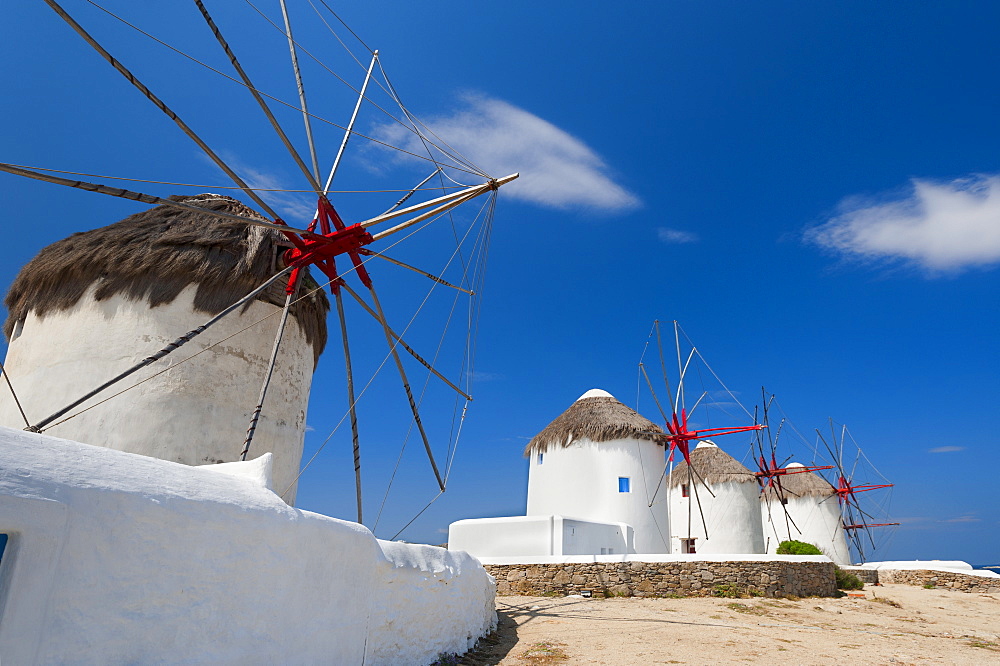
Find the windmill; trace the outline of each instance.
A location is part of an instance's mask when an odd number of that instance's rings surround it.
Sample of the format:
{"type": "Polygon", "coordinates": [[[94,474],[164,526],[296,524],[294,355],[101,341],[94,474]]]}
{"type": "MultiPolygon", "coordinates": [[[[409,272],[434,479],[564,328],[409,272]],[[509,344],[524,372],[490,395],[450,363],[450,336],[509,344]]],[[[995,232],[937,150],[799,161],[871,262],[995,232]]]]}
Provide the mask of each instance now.
{"type": "MultiPolygon", "coordinates": [[[[722,413],[724,418],[730,421],[738,417],[732,413],[731,405],[738,406],[748,417],[753,417],[739,402],[708,365],[677,322],[673,322],[677,367],[677,380],[673,391],[670,384],[659,321],[655,321],[649,338],[655,337],[662,378],[670,409],[668,414],[657,394],[644,362],[640,359],[639,368],[640,379],[644,382],[665,424],[665,432],[657,435],[667,448],[665,466],[660,478],[661,484],[670,469],[670,477],[674,477],[675,453],[679,453],[686,475],[686,483],[681,484],[681,497],[693,497],[694,502],[687,500],[685,525],[679,533],[680,547],[685,552],[694,552],[696,538],[709,539],[709,526],[698,485],[714,499],[716,495],[711,486],[692,462],[692,442],[705,442],[705,446],[715,447],[708,439],[729,435],[763,430],[767,425],[755,423],[751,425],[718,427],[695,427],[694,415],[707,424],[711,422],[713,412],[722,413]],[[686,386],[692,376],[697,376],[703,385],[709,374],[722,391],[730,405],[723,405],[712,392],[702,387],[689,410],[686,402],[689,391],[686,386]],[[701,530],[695,528],[693,505],[697,507],[701,530]]],[[[724,478],[733,479],[743,473],[749,482],[753,478],[748,470],[730,469],[724,478]]],[[[677,517],[671,516],[671,533],[676,532],[677,517]]],[[[753,511],[759,511],[754,503],[753,511]]],[[[653,500],[659,490],[658,484],[653,500]]]]}
{"type": "Polygon", "coordinates": [[[890,522],[888,517],[891,497],[890,491],[893,486],[872,464],[844,424],[837,424],[829,418],[829,443],[820,430],[816,429],[817,439],[835,464],[828,467],[834,477],[831,481],[840,510],[842,527],[857,560],[864,563],[872,551],[881,548],[891,535],[891,531],[876,529],[899,526],[899,522],[890,522]]]}
{"type": "MultiPolygon", "coordinates": [[[[230,43],[202,1],[193,4],[236,75],[230,75],[195,61],[246,90],[297,168],[314,202],[308,225],[289,224],[280,216],[267,188],[255,185],[142,81],[55,0],[46,0],[47,5],[130,85],[168,117],[268,220],[207,210],[192,203],[92,182],[94,174],[74,174],[86,181],[55,175],[57,170],[3,163],[0,172],[123,199],[204,214],[207,224],[223,218],[282,235],[288,246],[274,275],[191,331],[177,330],[177,339],[109,379],[94,377],[96,387],[40,419],[25,420],[28,429],[38,433],[79,415],[90,398],[111,399],[138,386],[133,384],[112,395],[109,390],[175,352],[227,316],[237,312],[274,284],[286,292],[266,374],[247,411],[251,413],[242,442],[233,441],[232,459],[248,458],[261,417],[267,410],[274,368],[290,309],[310,293],[328,287],[334,297],[343,349],[346,404],[344,419],[351,424],[358,521],[362,521],[360,446],[364,427],[359,423],[358,404],[371,380],[359,390],[355,378],[357,362],[349,340],[345,293],[378,326],[388,348],[380,365],[394,366],[408,410],[410,427],[419,435],[440,496],[445,489],[457,435],[449,443],[446,465],[438,465],[421,408],[423,391],[415,390],[405,365],[416,366],[454,393],[463,418],[471,397],[469,386],[478,302],[473,299],[482,279],[497,189],[518,176],[492,177],[460,155],[423,124],[403,104],[382,67],[378,52],[364,45],[368,62],[363,80],[347,84],[357,98],[348,122],[334,123],[319,116],[307,104],[299,58],[309,53],[293,35],[287,5],[281,1],[282,27],[262,15],[274,27],[290,58],[299,101],[290,104],[262,90],[251,80],[230,43]],[[450,378],[437,367],[438,353],[421,355],[405,340],[411,325],[392,326],[372,276],[375,262],[383,262],[431,281],[431,289],[443,286],[469,298],[466,309],[469,331],[450,378]],[[339,194],[332,188],[353,136],[426,162],[433,172],[422,180],[394,190],[388,209],[375,198],[363,214],[341,215],[333,202],[339,194]],[[450,222],[453,247],[441,251],[458,279],[446,280],[440,271],[423,270],[388,253],[418,232],[426,234],[439,219],[450,222]],[[393,146],[358,131],[356,123],[365,110],[384,113],[413,137],[406,147],[393,146]],[[308,153],[299,150],[273,109],[283,106],[301,115],[308,153]],[[322,123],[343,134],[327,148],[332,164],[325,179],[318,169],[324,145],[314,137],[314,129],[322,123]],[[453,217],[456,208],[483,196],[487,203],[466,223],[453,217]],[[326,278],[322,285],[309,285],[305,279],[311,265],[326,278]],[[424,155],[407,150],[414,142],[422,146],[424,155]],[[458,178],[478,181],[465,185],[458,178]],[[362,289],[350,287],[355,279],[362,289]],[[398,111],[386,112],[391,103],[398,111]]],[[[192,58],[119,16],[106,12],[111,18],[187,58],[192,58]]],[[[412,323],[427,299],[418,300],[412,323]]],[[[332,13],[320,18],[336,21],[340,18],[332,13]]]]}
{"type": "Polygon", "coordinates": [[[790,499],[799,499],[803,493],[803,482],[809,478],[795,476],[834,468],[830,466],[788,464],[794,456],[788,455],[779,464],[778,449],[783,433],[790,431],[801,443],[805,441],[789,419],[782,413],[776,428],[770,423],[772,410],[780,408],[773,393],[769,396],[762,386],[761,393],[762,401],[759,409],[755,409],[755,413],[766,428],[756,433],[755,439],[751,444],[751,451],[758,470],[755,474],[759,484],[763,526],[765,534],[766,549],[769,553],[772,549],[772,538],[777,542],[803,535],[803,528],[797,524],[788,507],[790,499]]]}

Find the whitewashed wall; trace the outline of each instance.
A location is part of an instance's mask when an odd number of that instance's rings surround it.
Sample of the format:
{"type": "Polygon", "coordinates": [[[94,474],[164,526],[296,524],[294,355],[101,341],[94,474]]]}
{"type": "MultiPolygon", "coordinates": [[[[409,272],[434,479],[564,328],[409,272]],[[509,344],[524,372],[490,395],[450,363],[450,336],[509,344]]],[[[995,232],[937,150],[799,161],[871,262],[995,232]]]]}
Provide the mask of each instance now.
{"type": "Polygon", "coordinates": [[[669,533],[665,479],[651,506],[649,506],[664,469],[664,447],[652,442],[630,438],[616,441],[596,443],[586,439],[577,440],[568,447],[551,447],[544,455],[543,463],[539,464],[537,454],[533,454],[530,460],[527,505],[527,516],[562,515],[588,521],[607,523],[626,523],[634,528],[634,553],[669,553],[669,533]],[[619,493],[619,477],[630,477],[631,492],[619,493]]]}
{"type": "Polygon", "coordinates": [[[465,553],[450,552],[437,547],[379,541],[385,558],[378,568],[380,584],[373,603],[366,664],[393,666],[399,664],[429,664],[441,654],[463,653],[472,648],[480,637],[492,631],[497,622],[495,607],[495,584],[478,560],[465,553]]]}
{"type": "Polygon", "coordinates": [[[783,540],[798,540],[815,545],[836,563],[844,565],[851,564],[851,560],[842,523],[839,505],[836,497],[787,497],[785,508],[791,520],[787,522],[781,504],[777,501],[766,502],[762,496],[760,505],[767,552],[773,552],[783,540]]]}
{"type": "Polygon", "coordinates": [[[246,478],[209,467],[197,468],[0,427],[0,531],[11,536],[0,566],[0,661],[5,664],[248,663],[425,664],[444,652],[467,646],[493,625],[493,580],[470,558],[438,548],[379,543],[365,527],[290,507],[252,478],[263,476],[257,463],[246,478]],[[394,643],[387,638],[405,629],[408,640],[394,643]]]}
{"type": "Polygon", "coordinates": [[[549,515],[476,519],[467,519],[454,522],[449,527],[448,548],[452,551],[464,551],[478,558],[487,557],[507,557],[560,555],[583,555],[634,552],[634,530],[628,525],[620,523],[599,523],[549,515]]]}
{"type": "MultiPolygon", "coordinates": [[[[238,460],[251,414],[255,406],[280,316],[276,315],[214,347],[207,348],[281,308],[255,300],[246,311],[232,313],[183,347],[74,410],[85,408],[172,365],[177,367],[46,432],[54,436],[191,465],[238,460]],[[182,360],[208,348],[204,353],[178,366],[182,360]]],[[[193,310],[194,286],[186,288],[172,303],[152,308],[119,295],[97,302],[88,294],[66,311],[48,313],[43,319],[31,313],[10,343],[5,364],[29,420],[34,424],[206,321],[211,316],[193,310]]],[[[314,366],[313,353],[294,317],[290,318],[250,457],[269,451],[274,453],[274,484],[280,494],[293,483],[301,461],[307,404],[314,366]]],[[[25,425],[7,389],[0,390],[0,425],[21,429],[25,425]]],[[[295,487],[283,496],[294,504],[295,487]]]]}
{"type": "Polygon", "coordinates": [[[682,553],[681,539],[695,537],[696,554],[765,554],[764,541],[759,513],[759,485],[752,479],[748,482],[733,482],[710,484],[711,494],[696,478],[697,490],[690,488],[689,497],[683,497],[679,486],[670,489],[670,522],[672,529],[672,552],[682,553]]]}

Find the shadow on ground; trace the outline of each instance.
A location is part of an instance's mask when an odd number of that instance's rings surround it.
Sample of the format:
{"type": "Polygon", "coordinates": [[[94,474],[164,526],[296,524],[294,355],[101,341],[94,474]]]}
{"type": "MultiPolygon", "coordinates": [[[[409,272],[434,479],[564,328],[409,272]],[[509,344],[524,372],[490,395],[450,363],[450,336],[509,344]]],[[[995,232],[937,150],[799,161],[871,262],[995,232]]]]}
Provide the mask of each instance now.
{"type": "Polygon", "coordinates": [[[498,625],[495,631],[479,640],[473,650],[460,657],[458,663],[465,666],[494,666],[507,656],[518,642],[518,624],[510,613],[503,611],[498,611],[498,625]]]}

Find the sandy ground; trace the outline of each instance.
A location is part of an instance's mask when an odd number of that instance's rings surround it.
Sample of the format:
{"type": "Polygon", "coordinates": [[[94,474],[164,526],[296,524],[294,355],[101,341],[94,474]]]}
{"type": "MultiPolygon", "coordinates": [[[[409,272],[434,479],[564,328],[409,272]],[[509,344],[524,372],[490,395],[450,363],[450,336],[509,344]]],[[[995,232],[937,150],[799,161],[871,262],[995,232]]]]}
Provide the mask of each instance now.
{"type": "Polygon", "coordinates": [[[651,599],[552,597],[497,597],[500,625],[497,632],[459,662],[470,665],[579,664],[707,664],[733,662],[781,664],[1000,664],[1000,594],[982,595],[900,585],[866,586],[863,598],[743,599],[707,598],[651,599]]]}

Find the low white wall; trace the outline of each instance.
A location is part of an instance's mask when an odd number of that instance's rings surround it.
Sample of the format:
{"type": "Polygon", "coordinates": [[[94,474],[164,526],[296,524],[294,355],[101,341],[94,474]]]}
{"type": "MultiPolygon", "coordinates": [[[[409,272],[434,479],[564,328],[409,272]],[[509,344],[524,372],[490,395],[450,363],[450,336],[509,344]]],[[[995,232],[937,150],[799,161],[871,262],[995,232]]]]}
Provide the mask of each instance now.
{"type": "Polygon", "coordinates": [[[366,664],[425,664],[433,662],[440,654],[463,653],[472,648],[478,639],[495,628],[497,620],[495,609],[495,584],[480,562],[464,552],[450,552],[438,547],[379,541],[386,558],[378,570],[382,584],[373,602],[372,615],[378,621],[372,623],[369,635],[366,664]]]}
{"type": "Polygon", "coordinates": [[[437,548],[379,543],[364,526],[292,508],[253,479],[0,427],[0,531],[11,536],[0,566],[0,659],[5,664],[234,663],[429,663],[439,652],[460,651],[493,625],[493,580],[466,557],[437,548]],[[400,621],[410,626],[409,643],[390,645],[385,636],[400,630],[400,621]]]}
{"type": "Polygon", "coordinates": [[[633,550],[634,532],[630,526],[622,523],[602,523],[571,518],[555,515],[468,519],[453,522],[449,527],[448,547],[450,551],[464,551],[478,558],[487,557],[507,557],[581,554],[586,555],[604,552],[625,553],[633,550]]]}
{"type": "Polygon", "coordinates": [[[830,558],[824,555],[786,555],[742,554],[628,554],[627,555],[585,556],[533,556],[511,557],[487,557],[479,558],[484,565],[547,564],[577,564],[631,562],[660,563],[711,562],[830,562],[830,558]]]}
{"type": "Polygon", "coordinates": [[[634,531],[629,525],[622,523],[601,523],[561,517],[562,537],[561,555],[627,554],[634,551],[634,531]]]}
{"type": "Polygon", "coordinates": [[[963,561],[920,560],[912,561],[899,561],[869,562],[859,565],[859,568],[883,570],[917,570],[938,571],[993,578],[1000,578],[1000,573],[985,569],[974,569],[970,564],[963,561]]]}
{"type": "Polygon", "coordinates": [[[448,550],[453,551],[462,551],[467,552],[478,558],[482,556],[514,556],[524,553],[539,555],[550,555],[558,551],[554,542],[555,532],[553,526],[554,516],[525,516],[515,517],[472,519],[461,520],[450,524],[448,538],[448,550]]]}

